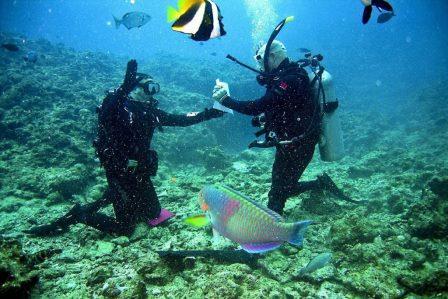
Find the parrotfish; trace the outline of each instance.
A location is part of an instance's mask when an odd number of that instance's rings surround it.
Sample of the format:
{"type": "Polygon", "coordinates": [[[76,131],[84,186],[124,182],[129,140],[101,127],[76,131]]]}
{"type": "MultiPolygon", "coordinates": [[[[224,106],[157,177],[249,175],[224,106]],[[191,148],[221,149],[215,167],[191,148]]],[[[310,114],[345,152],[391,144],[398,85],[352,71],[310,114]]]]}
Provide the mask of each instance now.
{"type": "MultiPolygon", "coordinates": [[[[292,223],[285,222],[282,216],[239,193],[226,186],[206,186],[199,192],[199,203],[202,210],[206,212],[209,220],[213,228],[221,235],[235,242],[239,243],[244,250],[250,253],[260,253],[276,249],[281,246],[285,241],[297,246],[301,246],[306,229],[312,222],[308,220],[292,223]]],[[[200,221],[198,216],[193,216],[196,220],[200,221]]],[[[191,218],[187,220],[192,224],[191,218]]]]}

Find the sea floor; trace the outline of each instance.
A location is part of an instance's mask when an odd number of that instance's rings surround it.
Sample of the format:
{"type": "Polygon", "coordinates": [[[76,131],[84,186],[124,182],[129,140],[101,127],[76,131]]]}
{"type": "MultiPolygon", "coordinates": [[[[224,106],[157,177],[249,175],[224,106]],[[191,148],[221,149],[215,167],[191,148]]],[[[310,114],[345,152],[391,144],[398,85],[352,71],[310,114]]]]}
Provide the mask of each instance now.
{"type": "MultiPolygon", "coordinates": [[[[0,295],[29,291],[33,298],[320,298],[391,298],[448,297],[448,143],[448,90],[446,81],[424,89],[404,100],[401,108],[407,116],[397,119],[394,115],[373,111],[347,110],[342,115],[348,155],[337,163],[320,162],[318,150],[302,179],[309,180],[326,171],[351,198],[368,201],[362,205],[348,203],[323,193],[308,193],[288,200],[284,216],[287,221],[314,220],[306,234],[303,248],[297,248],[286,244],[279,249],[263,255],[256,266],[237,263],[231,264],[207,258],[185,259],[173,264],[161,259],[155,251],[163,250],[237,249],[237,244],[213,236],[210,229],[189,227],[183,220],[187,216],[198,214],[197,193],[204,185],[218,183],[227,185],[263,204],[267,202],[273,158],[273,150],[244,150],[232,154],[222,150],[213,132],[220,120],[193,128],[168,130],[158,137],[155,147],[161,154],[159,171],[154,180],[162,205],[177,215],[164,226],[153,228],[141,223],[131,237],[108,235],[80,224],[75,225],[64,235],[41,238],[25,235],[22,231],[38,224],[46,223],[65,213],[77,202],[84,203],[98,199],[107,186],[104,173],[96,161],[90,142],[94,138],[95,120],[94,107],[101,100],[104,90],[120,82],[123,60],[92,53],[78,53],[40,40],[29,44],[45,50],[46,56],[34,66],[24,65],[20,59],[9,56],[2,60],[0,107],[1,130],[0,191],[0,295]],[[323,268],[304,276],[299,272],[314,256],[326,252],[333,253],[332,261],[323,268]]],[[[167,83],[162,99],[175,102],[185,96],[167,83]]]]}

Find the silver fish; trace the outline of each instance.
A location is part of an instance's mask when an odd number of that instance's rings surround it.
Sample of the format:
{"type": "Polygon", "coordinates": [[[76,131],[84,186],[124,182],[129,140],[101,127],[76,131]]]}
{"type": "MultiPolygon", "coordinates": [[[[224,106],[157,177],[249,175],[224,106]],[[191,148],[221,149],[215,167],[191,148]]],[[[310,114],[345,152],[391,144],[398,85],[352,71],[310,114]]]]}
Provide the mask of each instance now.
{"type": "Polygon", "coordinates": [[[327,263],[329,263],[332,257],[332,254],[327,252],[328,253],[322,253],[313,258],[307,265],[306,267],[302,268],[299,272],[298,276],[302,276],[306,274],[309,274],[319,269],[324,267],[327,263]]]}
{"type": "Polygon", "coordinates": [[[118,19],[117,17],[113,16],[115,23],[117,30],[122,23],[128,30],[134,28],[140,28],[151,20],[151,16],[143,12],[129,12],[124,15],[123,15],[122,19],[118,19]]]}

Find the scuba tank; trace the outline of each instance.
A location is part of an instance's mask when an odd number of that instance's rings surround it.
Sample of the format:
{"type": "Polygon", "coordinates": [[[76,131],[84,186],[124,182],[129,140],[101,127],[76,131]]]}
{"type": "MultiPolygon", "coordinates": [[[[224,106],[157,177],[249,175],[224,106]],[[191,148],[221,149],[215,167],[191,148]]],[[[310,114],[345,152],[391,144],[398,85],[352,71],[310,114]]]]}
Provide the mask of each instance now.
{"type": "MultiPolygon", "coordinates": [[[[319,148],[320,156],[323,161],[330,162],[340,160],[344,155],[344,147],[341,126],[338,109],[339,103],[336,97],[333,80],[331,74],[325,70],[321,73],[321,78],[317,80],[317,84],[312,85],[312,91],[315,97],[319,97],[318,100],[321,106],[322,115],[321,124],[321,134],[319,144],[319,148]],[[321,87],[322,92],[318,92],[321,87]]],[[[310,75],[311,81],[315,81],[313,77],[320,76],[313,71],[310,75]]]]}

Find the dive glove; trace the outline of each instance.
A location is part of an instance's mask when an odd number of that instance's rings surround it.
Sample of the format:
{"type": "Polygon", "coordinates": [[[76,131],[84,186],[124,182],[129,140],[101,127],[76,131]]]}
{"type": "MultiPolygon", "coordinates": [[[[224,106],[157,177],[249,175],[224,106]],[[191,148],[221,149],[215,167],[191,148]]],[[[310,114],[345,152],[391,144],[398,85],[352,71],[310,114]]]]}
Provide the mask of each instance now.
{"type": "Polygon", "coordinates": [[[124,80],[121,86],[122,87],[120,87],[124,94],[128,95],[131,91],[135,89],[135,88],[139,82],[137,79],[137,61],[133,59],[127,63],[127,68],[124,80]]]}
{"type": "Polygon", "coordinates": [[[216,84],[214,88],[212,97],[213,99],[214,100],[220,103],[222,103],[224,100],[225,99],[230,96],[229,87],[228,83],[224,82],[221,82],[218,78],[216,81],[216,84]]]}
{"type": "Polygon", "coordinates": [[[204,111],[204,115],[207,120],[211,119],[216,118],[222,117],[224,114],[224,112],[213,108],[209,109],[206,108],[204,111]]]}

